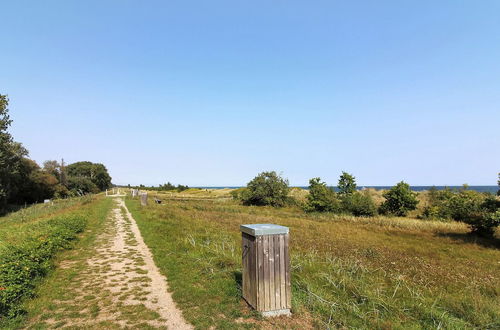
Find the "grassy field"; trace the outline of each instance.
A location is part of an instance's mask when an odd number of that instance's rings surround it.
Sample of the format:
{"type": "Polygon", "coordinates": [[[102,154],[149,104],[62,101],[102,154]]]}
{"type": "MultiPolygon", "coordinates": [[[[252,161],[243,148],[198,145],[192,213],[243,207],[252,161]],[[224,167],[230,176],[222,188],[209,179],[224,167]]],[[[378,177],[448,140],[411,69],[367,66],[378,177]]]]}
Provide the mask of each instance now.
{"type": "Polygon", "coordinates": [[[89,234],[96,230],[97,223],[103,222],[111,206],[111,200],[102,198],[101,196],[66,199],[52,204],[40,204],[18,211],[0,219],[0,257],[2,261],[0,265],[0,328],[19,328],[28,316],[36,315],[36,310],[45,304],[47,300],[43,301],[28,299],[33,297],[42,296],[49,300],[54,295],[53,291],[40,292],[40,288],[54,272],[54,265],[59,263],[63,250],[73,248],[84,242],[88,242],[89,234]]]}
{"type": "Polygon", "coordinates": [[[188,190],[181,201],[171,197],[177,196],[157,194],[165,202],[141,207],[137,200],[126,199],[127,205],[137,221],[146,243],[152,250],[158,267],[166,274],[175,299],[187,319],[198,328],[244,328],[267,327],[300,328],[306,327],[391,328],[500,328],[500,246],[498,240],[483,240],[470,237],[466,226],[460,223],[426,221],[408,218],[360,218],[344,216],[306,214],[296,207],[279,209],[242,206],[226,198],[201,198],[211,193],[197,193],[198,200],[186,198],[188,190]],[[293,318],[262,319],[241,300],[241,238],[238,225],[247,223],[273,223],[289,226],[291,235],[292,289],[293,318]]]}

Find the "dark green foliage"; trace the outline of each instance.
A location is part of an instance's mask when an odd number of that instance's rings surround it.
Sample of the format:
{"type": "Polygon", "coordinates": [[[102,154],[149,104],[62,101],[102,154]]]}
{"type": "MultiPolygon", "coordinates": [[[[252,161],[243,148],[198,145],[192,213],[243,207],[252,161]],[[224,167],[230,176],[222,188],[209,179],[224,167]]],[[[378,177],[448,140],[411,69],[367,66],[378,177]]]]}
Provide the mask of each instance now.
{"type": "Polygon", "coordinates": [[[142,184],[139,186],[134,188],[140,188],[144,190],[165,191],[174,191],[181,192],[186,190],[189,189],[189,185],[183,185],[179,184],[176,186],[173,184],[169,182],[165,183],[167,184],[161,184],[160,183],[158,187],[152,186],[146,186],[142,184]]]}
{"type": "Polygon", "coordinates": [[[49,199],[53,197],[58,180],[54,175],[41,170],[39,166],[34,161],[27,158],[23,158],[19,160],[18,170],[12,179],[14,184],[11,190],[11,195],[9,199],[9,203],[13,204],[34,203],[43,201],[45,199],[49,199]]]}
{"type": "Polygon", "coordinates": [[[500,196],[500,173],[498,173],[498,178],[497,185],[499,186],[499,190],[497,192],[497,196],[500,196]]]}
{"type": "Polygon", "coordinates": [[[341,197],[342,205],[342,210],[355,216],[373,216],[377,214],[377,207],[371,196],[366,192],[358,192],[360,191],[345,195],[341,197]]]}
{"type": "Polygon", "coordinates": [[[162,185],[160,184],[158,189],[161,191],[171,191],[176,189],[175,185],[174,185],[169,182],[165,183],[167,184],[162,185]]]}
{"type": "Polygon", "coordinates": [[[463,189],[454,191],[447,189],[440,191],[429,191],[429,205],[424,209],[423,216],[427,218],[450,219],[467,223],[470,227],[472,232],[484,236],[492,236],[496,227],[500,224],[500,202],[495,196],[470,190],[464,185],[463,189]]]}
{"type": "Polygon", "coordinates": [[[343,171],[339,179],[338,184],[339,193],[340,195],[344,195],[351,194],[355,192],[357,187],[355,180],[355,177],[348,173],[343,171]]]}
{"type": "Polygon", "coordinates": [[[480,235],[489,237],[493,236],[496,227],[500,226],[500,200],[492,195],[490,193],[484,200],[481,204],[478,211],[474,214],[470,214],[468,217],[463,219],[471,228],[472,232],[480,235]]]}
{"type": "Polygon", "coordinates": [[[288,197],[289,189],[288,180],[284,179],[274,171],[262,172],[247,184],[247,188],[242,195],[242,200],[245,205],[256,205],[261,206],[268,205],[276,207],[281,207],[286,205],[289,199],[288,197]]]}
{"type": "Polygon", "coordinates": [[[179,184],[176,189],[177,189],[178,192],[181,192],[186,190],[190,188],[186,185],[181,185],[179,184]]]}
{"type": "Polygon", "coordinates": [[[18,243],[5,246],[0,250],[0,317],[11,317],[23,312],[19,309],[19,305],[22,299],[33,295],[34,286],[37,279],[45,275],[52,265],[50,260],[58,250],[69,247],[71,241],[75,239],[77,234],[84,230],[86,223],[85,217],[77,216],[67,216],[54,218],[43,223],[34,225],[37,227],[32,234],[18,243]]]}
{"type": "Polygon", "coordinates": [[[8,96],[0,94],[0,214],[4,209],[8,202],[13,196],[12,190],[15,186],[14,178],[18,173],[21,159],[27,154],[27,150],[23,148],[21,144],[14,142],[8,130],[12,122],[9,115],[8,105],[9,101],[8,96]]]}
{"type": "Polygon", "coordinates": [[[69,176],[68,181],[68,189],[74,194],[84,194],[95,193],[99,192],[99,189],[93,181],[89,178],[85,177],[73,176],[69,176]]]}
{"type": "Polygon", "coordinates": [[[242,201],[242,199],[247,189],[248,188],[242,187],[241,188],[235,189],[230,192],[230,194],[232,197],[234,199],[242,201]]]}
{"type": "Polygon", "coordinates": [[[90,161],[84,161],[80,162],[77,162],[67,166],[66,171],[68,178],[68,185],[70,185],[70,178],[73,177],[86,178],[91,180],[98,189],[98,190],[102,191],[111,187],[111,178],[106,168],[103,164],[88,162],[90,161]]]}
{"type": "Polygon", "coordinates": [[[398,216],[406,216],[409,211],[415,210],[418,203],[416,196],[418,195],[415,192],[411,191],[410,187],[406,182],[401,181],[397,185],[393,187],[388,191],[384,192],[383,196],[386,200],[382,204],[380,207],[380,212],[383,214],[390,214],[398,216]]]}
{"type": "Polygon", "coordinates": [[[341,208],[340,202],[335,193],[331,188],[327,187],[326,183],[321,181],[320,177],[310,179],[309,184],[309,194],[307,197],[307,201],[304,208],[306,212],[340,212],[341,208]]]}

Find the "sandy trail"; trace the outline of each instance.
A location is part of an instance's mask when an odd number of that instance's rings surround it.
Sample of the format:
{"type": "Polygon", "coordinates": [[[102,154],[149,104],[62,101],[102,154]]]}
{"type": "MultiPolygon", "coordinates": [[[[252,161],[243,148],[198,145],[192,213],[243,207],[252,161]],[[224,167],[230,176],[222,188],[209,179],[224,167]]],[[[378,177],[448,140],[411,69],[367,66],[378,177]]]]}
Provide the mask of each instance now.
{"type": "MultiPolygon", "coordinates": [[[[176,306],[168,290],[168,285],[166,280],[154,263],[151,252],[145,244],[135,221],[121,198],[116,198],[114,207],[105,228],[104,232],[100,234],[90,258],[80,260],[82,270],[71,280],[71,284],[67,289],[67,298],[54,302],[56,309],[51,312],[57,317],[50,317],[41,321],[50,326],[57,326],[77,328],[145,328],[192,329],[193,327],[185,321],[180,310],[176,306]]],[[[69,269],[75,264],[60,265],[69,269]]]]}
{"type": "Polygon", "coordinates": [[[184,319],[181,312],[176,306],[168,290],[168,286],[166,278],[160,272],[158,268],[155,264],[151,253],[144,241],[137,225],[131,214],[126,207],[123,200],[119,198],[118,203],[123,210],[130,223],[130,228],[137,242],[137,251],[142,257],[145,263],[144,267],[151,281],[149,286],[150,294],[146,297],[149,298],[145,303],[147,308],[157,311],[163,319],[166,319],[165,325],[169,328],[176,329],[193,329],[184,319]]]}

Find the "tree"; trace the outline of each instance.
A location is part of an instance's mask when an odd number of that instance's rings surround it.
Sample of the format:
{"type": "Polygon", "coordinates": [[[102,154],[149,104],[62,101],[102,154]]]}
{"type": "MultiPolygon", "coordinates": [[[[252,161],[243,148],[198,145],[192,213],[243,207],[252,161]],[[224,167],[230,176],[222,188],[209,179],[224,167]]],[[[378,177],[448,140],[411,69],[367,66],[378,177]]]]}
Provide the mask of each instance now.
{"type": "Polygon", "coordinates": [[[48,160],[43,162],[43,170],[48,173],[52,174],[56,177],[59,178],[60,176],[60,164],[55,160],[48,160]]]}
{"type": "Polygon", "coordinates": [[[289,187],[288,180],[284,179],[274,171],[263,172],[258,175],[247,184],[247,188],[244,192],[242,199],[243,203],[247,205],[260,205],[258,206],[270,205],[276,207],[281,207],[286,205],[288,201],[288,197],[289,187]]]}
{"type": "Polygon", "coordinates": [[[68,188],[74,195],[81,194],[95,193],[99,192],[99,188],[93,183],[91,179],[84,177],[70,176],[68,179],[68,188]]]}
{"type": "Polygon", "coordinates": [[[309,194],[307,197],[307,201],[304,209],[307,212],[340,212],[340,201],[337,199],[336,194],[331,188],[327,187],[326,183],[321,181],[320,177],[309,179],[309,194]]]}
{"type": "Polygon", "coordinates": [[[498,173],[498,178],[497,185],[499,186],[499,190],[497,192],[497,196],[500,196],[500,173],[498,173]]]}
{"type": "Polygon", "coordinates": [[[343,171],[339,179],[338,184],[339,194],[344,195],[353,194],[356,190],[357,184],[356,186],[355,178],[354,176],[348,173],[343,171]]]}
{"type": "Polygon", "coordinates": [[[8,107],[9,101],[8,96],[0,94],[0,212],[4,209],[8,201],[12,196],[12,189],[14,188],[13,181],[18,173],[20,163],[22,158],[27,155],[27,151],[20,143],[14,142],[8,130],[13,120],[10,119],[8,107]]]}
{"type": "Polygon", "coordinates": [[[398,216],[406,216],[409,211],[415,210],[419,200],[416,199],[417,194],[411,190],[409,185],[401,180],[397,185],[393,187],[388,191],[384,192],[383,196],[386,200],[381,204],[380,209],[381,213],[388,214],[392,214],[398,216]]]}
{"type": "MultiPolygon", "coordinates": [[[[90,180],[100,191],[102,191],[111,187],[111,178],[106,168],[103,164],[88,162],[90,161],[80,161],[67,166],[65,169],[68,177],[72,177],[86,178],[90,180]]],[[[69,184],[69,178],[68,179],[68,186],[69,184]]]]}

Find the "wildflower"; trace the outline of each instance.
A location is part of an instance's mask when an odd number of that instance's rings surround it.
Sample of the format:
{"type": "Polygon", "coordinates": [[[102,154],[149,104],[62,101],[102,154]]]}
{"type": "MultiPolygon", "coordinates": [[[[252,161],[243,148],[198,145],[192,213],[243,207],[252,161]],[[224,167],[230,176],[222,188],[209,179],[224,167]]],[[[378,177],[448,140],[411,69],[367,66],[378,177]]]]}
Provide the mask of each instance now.
{"type": "Polygon", "coordinates": [[[4,287],[0,287],[0,291],[5,290],[7,289],[4,287]]]}

